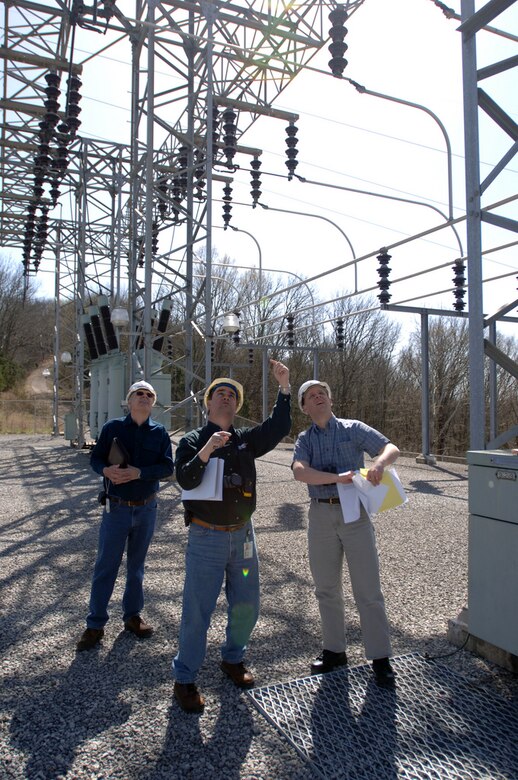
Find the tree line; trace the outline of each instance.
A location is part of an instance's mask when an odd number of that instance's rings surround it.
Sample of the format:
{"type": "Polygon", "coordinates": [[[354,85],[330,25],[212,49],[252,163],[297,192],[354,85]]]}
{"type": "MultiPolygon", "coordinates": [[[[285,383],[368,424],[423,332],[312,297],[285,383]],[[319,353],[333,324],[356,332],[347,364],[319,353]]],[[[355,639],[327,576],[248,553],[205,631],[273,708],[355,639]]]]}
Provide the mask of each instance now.
{"type": "MultiPolygon", "coordinates": [[[[231,374],[245,386],[245,401],[241,415],[250,420],[262,419],[262,352],[266,349],[269,356],[288,363],[294,394],[299,385],[316,374],[331,385],[335,412],[338,416],[357,418],[386,433],[403,451],[421,452],[421,334],[418,322],[404,328],[378,307],[378,301],[337,290],[333,302],[321,302],[316,292],[302,281],[292,285],[284,277],[252,269],[241,272],[225,257],[220,265],[215,254],[211,290],[213,323],[212,342],[212,376],[231,374]],[[240,333],[229,336],[222,332],[223,316],[230,312],[239,312],[240,333]]],[[[469,442],[468,320],[446,316],[429,318],[430,448],[434,455],[465,455],[469,442]]],[[[54,301],[38,299],[36,286],[27,282],[9,261],[0,259],[0,391],[14,391],[19,395],[25,375],[54,355],[54,301]]],[[[173,403],[185,398],[185,298],[174,294],[164,350],[165,371],[170,372],[173,403]]],[[[516,424],[518,417],[518,397],[515,379],[499,368],[497,372],[498,403],[498,434],[516,424]]],[[[193,278],[193,310],[188,316],[204,328],[204,308],[205,264],[201,256],[193,278]]],[[[62,308],[61,349],[74,350],[73,303],[62,308]]],[[[205,341],[195,330],[192,345],[195,376],[204,377],[205,341]]],[[[498,346],[513,359],[518,360],[518,342],[513,338],[500,336],[498,346]]],[[[292,432],[294,436],[307,425],[307,419],[299,410],[294,396],[292,432]]],[[[192,392],[204,390],[202,379],[194,379],[192,392]]],[[[489,398],[489,361],[485,362],[485,381],[489,398]]],[[[269,382],[269,406],[273,403],[276,390],[269,382]]]]}
{"type": "MultiPolygon", "coordinates": [[[[328,382],[332,388],[335,413],[339,416],[361,419],[382,431],[405,451],[421,453],[421,335],[419,323],[412,322],[405,330],[379,307],[377,300],[338,290],[332,303],[321,303],[315,292],[303,283],[288,287],[284,278],[251,270],[240,273],[227,258],[212,281],[213,315],[215,319],[212,376],[222,375],[231,368],[232,376],[243,383],[245,390],[244,418],[260,420],[262,412],[262,369],[261,350],[268,344],[268,355],[289,364],[293,389],[314,376],[316,351],[318,358],[318,377],[328,382]],[[239,311],[242,329],[238,339],[222,335],[222,314],[239,311]],[[338,340],[337,325],[339,321],[341,333],[338,340]],[[291,315],[293,330],[288,329],[291,315]]],[[[437,456],[464,456],[469,447],[469,339],[467,318],[449,317],[446,311],[443,317],[431,317],[429,321],[429,348],[430,450],[437,456]]],[[[518,399],[516,380],[502,369],[497,368],[498,402],[498,434],[516,424],[518,417],[518,399]]],[[[518,342],[514,338],[499,336],[498,346],[515,361],[518,357],[518,342]]],[[[193,343],[195,361],[203,376],[204,345],[200,336],[193,343]]],[[[307,419],[293,403],[294,435],[307,426],[307,419]]],[[[184,376],[177,371],[173,383],[173,398],[182,398],[184,376]]],[[[202,301],[203,264],[203,257],[198,270],[194,300],[202,301]]],[[[172,313],[179,333],[183,333],[183,313],[180,309],[172,313]]],[[[204,307],[198,302],[192,315],[202,321],[204,307]]],[[[485,362],[486,398],[489,398],[489,360],[485,362]]],[[[181,352],[183,345],[173,339],[173,353],[181,352]]],[[[489,440],[489,408],[485,438],[489,440]]],[[[275,388],[271,388],[270,404],[274,402],[275,388]]],[[[194,382],[194,392],[202,387],[194,382]]]]}

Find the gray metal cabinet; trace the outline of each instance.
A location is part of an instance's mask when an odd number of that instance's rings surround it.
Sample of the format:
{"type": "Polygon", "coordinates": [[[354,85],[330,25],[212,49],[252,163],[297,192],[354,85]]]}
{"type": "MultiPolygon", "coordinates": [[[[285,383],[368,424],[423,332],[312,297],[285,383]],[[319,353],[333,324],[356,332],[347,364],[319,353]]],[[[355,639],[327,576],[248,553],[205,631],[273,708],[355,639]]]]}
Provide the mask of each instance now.
{"type": "Polygon", "coordinates": [[[469,512],[468,627],[470,634],[513,654],[518,655],[518,457],[504,451],[472,451],[467,454],[469,470],[469,512]]]}

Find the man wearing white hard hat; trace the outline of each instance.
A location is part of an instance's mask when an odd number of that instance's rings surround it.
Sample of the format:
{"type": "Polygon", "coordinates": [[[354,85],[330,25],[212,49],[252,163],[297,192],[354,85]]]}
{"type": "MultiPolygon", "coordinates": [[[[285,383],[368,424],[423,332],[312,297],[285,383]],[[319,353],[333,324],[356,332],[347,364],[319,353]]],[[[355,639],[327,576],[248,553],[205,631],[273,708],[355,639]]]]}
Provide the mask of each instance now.
{"type": "Polygon", "coordinates": [[[243,660],[247,644],[259,614],[259,569],[252,518],[256,503],[256,480],[255,459],[273,449],[289,432],[291,427],[289,369],[278,361],[270,360],[273,375],[279,385],[279,392],[271,416],[258,426],[234,429],[234,419],[243,404],[243,389],[240,383],[228,377],[217,378],[207,388],[204,399],[209,418],[206,425],[187,434],[179,442],[175,462],[177,480],[183,490],[192,492],[182,496],[185,512],[185,521],[189,528],[186,555],[186,569],[178,652],[173,661],[174,695],[182,709],[188,712],[202,712],[205,700],[196,686],[198,673],[204,661],[209,625],[223,582],[228,603],[226,637],[221,649],[221,669],[239,688],[251,688],[254,683],[253,675],[244,665],[243,660]],[[204,475],[217,465],[223,466],[221,499],[207,500],[195,491],[203,488],[204,475]]]}
{"type": "Polygon", "coordinates": [[[125,548],[127,555],[126,583],[122,602],[124,628],[142,640],[152,635],[153,629],[140,615],[144,604],[143,585],[145,559],[153,535],[156,518],[159,481],[172,475],[174,468],[170,438],[164,426],[150,418],[157,397],[155,389],[147,381],[138,381],[131,385],[127,393],[126,402],[129,412],[126,416],[106,422],[92,451],[90,461],[92,469],[103,478],[103,488],[98,498],[103,507],[97,557],[94,569],[86,628],[77,645],[77,651],[89,650],[99,644],[104,634],[104,627],[109,618],[107,610],[125,548]]]}
{"type": "Polygon", "coordinates": [[[346,665],[346,634],[342,574],[344,555],[347,561],[354,598],[359,613],[366,658],[371,661],[376,683],[387,687],[395,685],[395,674],[390,663],[391,647],[389,628],[380,581],[378,556],[373,525],[362,504],[359,519],[345,524],[336,485],[351,483],[354,473],[364,466],[364,452],[375,458],[367,473],[367,479],[376,486],[380,483],[384,469],[397,459],[400,450],[382,434],[359,420],[336,418],[332,410],[332,395],[328,383],[311,379],[300,386],[298,393],[299,408],[312,420],[312,425],[297,438],[294,450],[292,467],[295,479],[307,483],[310,497],[308,536],[309,561],[320,612],[323,637],[323,651],[310,666],[312,674],[325,673],[346,665]]]}

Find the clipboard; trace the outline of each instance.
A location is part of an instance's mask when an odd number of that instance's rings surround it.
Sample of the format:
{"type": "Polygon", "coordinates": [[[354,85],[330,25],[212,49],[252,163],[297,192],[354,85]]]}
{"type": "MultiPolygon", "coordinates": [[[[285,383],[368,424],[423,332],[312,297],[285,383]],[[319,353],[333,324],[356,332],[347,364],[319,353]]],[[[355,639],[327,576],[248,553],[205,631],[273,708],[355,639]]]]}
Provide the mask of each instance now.
{"type": "Polygon", "coordinates": [[[207,463],[202,481],[198,487],[192,489],[182,490],[181,497],[181,501],[190,500],[221,501],[223,494],[223,479],[224,467],[225,461],[221,458],[211,458],[207,463]]]}
{"type": "Polygon", "coordinates": [[[129,461],[129,454],[127,450],[120,440],[116,437],[114,437],[111,444],[108,456],[108,465],[118,465],[122,468],[127,468],[129,461]]]}

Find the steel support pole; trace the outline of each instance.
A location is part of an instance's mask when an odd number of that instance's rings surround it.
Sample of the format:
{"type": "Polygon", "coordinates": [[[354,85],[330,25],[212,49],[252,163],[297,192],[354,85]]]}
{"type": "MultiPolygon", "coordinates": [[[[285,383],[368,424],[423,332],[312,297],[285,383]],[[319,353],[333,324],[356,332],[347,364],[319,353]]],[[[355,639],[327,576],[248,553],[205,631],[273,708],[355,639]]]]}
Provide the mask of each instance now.
{"type": "Polygon", "coordinates": [[[61,239],[60,224],[58,223],[56,230],[55,257],[55,306],[54,329],[54,345],[53,368],[53,436],[59,436],[59,360],[61,335],[60,310],[60,264],[61,260],[60,251],[60,243],[61,239]]]}
{"type": "Polygon", "coordinates": [[[194,153],[194,113],[195,103],[194,80],[194,47],[192,43],[194,39],[194,11],[189,12],[189,30],[191,44],[187,51],[187,55],[189,63],[188,72],[188,106],[187,119],[188,125],[187,132],[190,145],[188,152],[188,163],[189,171],[187,176],[188,186],[187,196],[186,251],[186,272],[185,315],[185,354],[184,377],[184,390],[186,399],[184,423],[186,432],[193,428],[193,408],[192,391],[194,367],[193,362],[193,328],[192,324],[193,308],[194,249],[194,227],[193,222],[194,216],[193,199],[194,153]]]}
{"type": "MultiPolygon", "coordinates": [[[[481,199],[480,194],[479,142],[477,83],[476,41],[474,32],[462,32],[462,45],[464,110],[465,156],[467,235],[467,252],[469,319],[469,372],[470,394],[470,450],[485,450],[484,356],[483,334],[484,326],[482,291],[481,199]]],[[[461,7],[462,22],[468,21],[475,13],[474,0],[462,0],[461,7]]]]}
{"type": "Polygon", "coordinates": [[[421,417],[422,439],[422,455],[424,460],[428,463],[430,459],[430,399],[429,376],[429,319],[427,311],[421,312],[421,417]]]}
{"type": "Polygon", "coordinates": [[[85,442],[84,408],[84,375],[85,371],[84,346],[84,334],[82,324],[82,317],[84,310],[85,280],[86,266],[86,236],[87,200],[88,142],[85,142],[82,149],[81,170],[81,183],[77,198],[78,217],[77,221],[78,227],[78,243],[75,306],[76,310],[76,328],[78,336],[75,349],[74,362],[76,368],[75,377],[76,385],[74,395],[75,416],[77,423],[77,445],[81,449],[85,442]]]}
{"type": "Polygon", "coordinates": [[[265,344],[262,350],[262,418],[263,420],[267,419],[269,412],[268,383],[268,371],[269,367],[268,350],[267,346],[265,344]]]}
{"type": "Polygon", "coordinates": [[[151,352],[152,348],[151,331],[151,312],[153,297],[152,283],[153,269],[153,251],[152,247],[154,212],[154,138],[154,65],[155,55],[154,48],[155,34],[154,30],[155,10],[155,0],[149,0],[147,17],[148,25],[147,121],[146,126],[146,170],[145,179],[146,183],[145,240],[145,267],[143,333],[144,339],[144,377],[146,381],[151,381],[151,352]]]}
{"type": "MultiPolygon", "coordinates": [[[[498,396],[497,373],[497,363],[493,360],[489,360],[489,388],[490,392],[489,407],[489,440],[494,442],[498,433],[498,396]]],[[[489,341],[496,346],[497,336],[496,323],[494,320],[489,326],[489,341]]]]}
{"type": "Polygon", "coordinates": [[[210,385],[212,372],[211,357],[211,347],[213,338],[212,325],[212,286],[211,282],[212,272],[212,214],[213,180],[212,176],[213,158],[213,41],[213,20],[217,11],[211,3],[202,3],[203,12],[207,20],[207,34],[206,57],[207,76],[206,125],[207,130],[206,141],[206,179],[207,197],[206,220],[206,259],[205,306],[205,379],[206,386],[210,385]]]}
{"type": "MultiPolygon", "coordinates": [[[[130,178],[129,213],[129,247],[128,270],[128,311],[130,335],[128,339],[126,377],[127,385],[132,384],[135,378],[136,364],[134,334],[135,328],[136,276],[138,264],[138,215],[137,211],[138,195],[140,187],[139,136],[139,116],[140,63],[141,45],[139,40],[134,37],[132,43],[131,81],[132,83],[131,102],[131,143],[130,178]]],[[[137,14],[141,12],[140,4],[137,4],[137,14]]]]}

